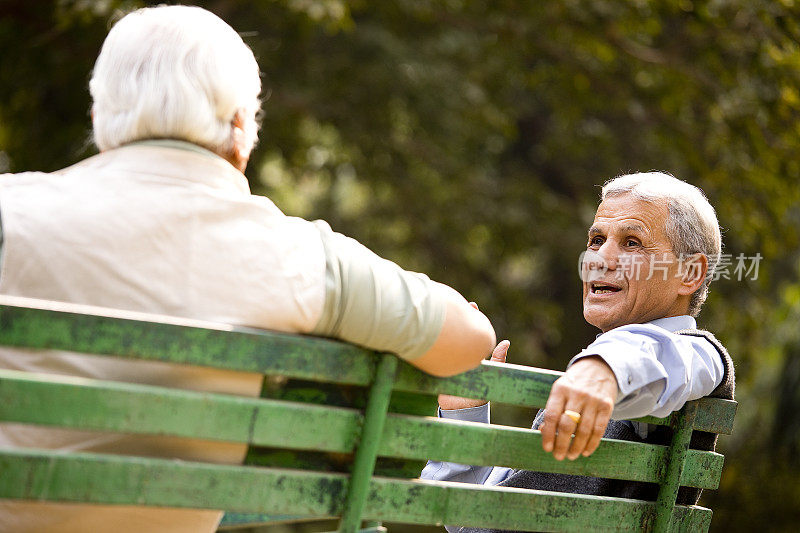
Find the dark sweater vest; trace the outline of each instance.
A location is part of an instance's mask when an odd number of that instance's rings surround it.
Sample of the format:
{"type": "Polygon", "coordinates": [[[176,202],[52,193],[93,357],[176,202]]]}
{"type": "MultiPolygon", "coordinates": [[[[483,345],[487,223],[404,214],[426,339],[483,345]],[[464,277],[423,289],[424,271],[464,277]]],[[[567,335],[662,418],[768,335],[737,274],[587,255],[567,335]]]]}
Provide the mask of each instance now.
{"type": "MultiPolygon", "coordinates": [[[[572,493],[648,500],[655,501],[659,488],[657,484],[562,474],[517,470],[498,486],[511,487],[572,493]]],[[[708,396],[718,398],[734,400],[735,378],[733,362],[724,346],[708,331],[696,329],[687,329],[674,332],[681,335],[702,337],[709,341],[718,351],[723,362],[724,370],[722,381],[708,396]]],[[[608,438],[664,445],[670,444],[672,431],[667,426],[652,426],[647,438],[642,439],[627,422],[611,420],[603,437],[608,438]]],[[[691,437],[690,447],[699,450],[714,451],[717,439],[717,434],[695,431],[691,437]]],[[[692,505],[697,503],[701,493],[700,489],[681,487],[677,497],[677,504],[692,505]]],[[[501,530],[461,527],[458,533],[500,533],[501,530]]],[[[544,411],[540,409],[534,420],[532,429],[538,429],[544,420],[544,411]]]]}

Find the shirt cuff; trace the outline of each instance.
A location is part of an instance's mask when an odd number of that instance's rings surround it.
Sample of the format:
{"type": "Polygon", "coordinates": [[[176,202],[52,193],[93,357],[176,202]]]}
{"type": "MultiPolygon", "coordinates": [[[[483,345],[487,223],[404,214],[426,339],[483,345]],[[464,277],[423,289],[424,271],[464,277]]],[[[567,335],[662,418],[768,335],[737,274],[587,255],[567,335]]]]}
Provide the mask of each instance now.
{"type": "Polygon", "coordinates": [[[490,410],[489,403],[474,407],[462,409],[445,410],[439,407],[437,412],[439,418],[472,422],[483,423],[490,424],[490,410]]]}
{"type": "Polygon", "coordinates": [[[632,392],[659,381],[665,381],[667,377],[663,371],[658,365],[650,364],[648,360],[642,358],[642,348],[623,343],[596,341],[573,358],[569,363],[568,367],[583,358],[591,356],[598,356],[610,367],[616,378],[618,388],[617,403],[632,392]]]}

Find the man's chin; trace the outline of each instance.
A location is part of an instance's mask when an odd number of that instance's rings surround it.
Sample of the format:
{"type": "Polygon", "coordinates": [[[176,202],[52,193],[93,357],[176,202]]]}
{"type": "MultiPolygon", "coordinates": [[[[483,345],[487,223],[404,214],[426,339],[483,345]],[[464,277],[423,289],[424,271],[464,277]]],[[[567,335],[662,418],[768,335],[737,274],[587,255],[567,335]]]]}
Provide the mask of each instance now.
{"type": "Polygon", "coordinates": [[[586,321],[590,324],[605,332],[615,327],[618,321],[607,307],[598,308],[598,306],[592,305],[584,306],[583,314],[586,321]]]}

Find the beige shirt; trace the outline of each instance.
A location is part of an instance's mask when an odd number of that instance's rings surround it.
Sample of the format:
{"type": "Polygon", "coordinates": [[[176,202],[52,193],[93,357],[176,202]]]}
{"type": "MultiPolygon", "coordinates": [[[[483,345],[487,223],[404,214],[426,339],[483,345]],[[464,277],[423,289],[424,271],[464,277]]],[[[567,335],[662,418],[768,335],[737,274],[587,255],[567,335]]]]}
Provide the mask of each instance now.
{"type": "MultiPolygon", "coordinates": [[[[146,141],[107,151],[54,174],[32,173],[0,176],[0,214],[3,234],[0,294],[46,299],[283,331],[331,336],[412,359],[424,354],[437,339],[444,319],[444,301],[435,283],[423,275],[407,272],[319,222],[314,223],[284,215],[268,198],[251,195],[245,177],[225,160],[197,146],[177,141],[146,141]]],[[[61,352],[0,349],[0,367],[252,396],[260,392],[261,375],[61,352]]],[[[0,501],[0,531],[214,531],[222,513],[214,511],[0,501]]],[[[15,424],[0,424],[0,446],[27,446],[176,458],[234,464],[243,460],[246,447],[239,444],[51,429],[15,424]]]]}

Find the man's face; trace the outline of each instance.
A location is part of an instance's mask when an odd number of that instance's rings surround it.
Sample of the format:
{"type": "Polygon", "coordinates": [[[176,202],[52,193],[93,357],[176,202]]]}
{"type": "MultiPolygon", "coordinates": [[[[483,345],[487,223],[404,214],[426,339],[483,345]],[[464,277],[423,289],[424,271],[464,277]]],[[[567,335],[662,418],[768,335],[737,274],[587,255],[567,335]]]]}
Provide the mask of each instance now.
{"type": "Polygon", "coordinates": [[[625,194],[606,198],[599,206],[592,226],[589,231],[588,244],[582,267],[584,318],[604,332],[622,325],[647,322],[654,319],[685,314],[688,300],[679,298],[681,283],[678,264],[665,230],[668,217],[668,205],[649,202],[625,194]]]}

